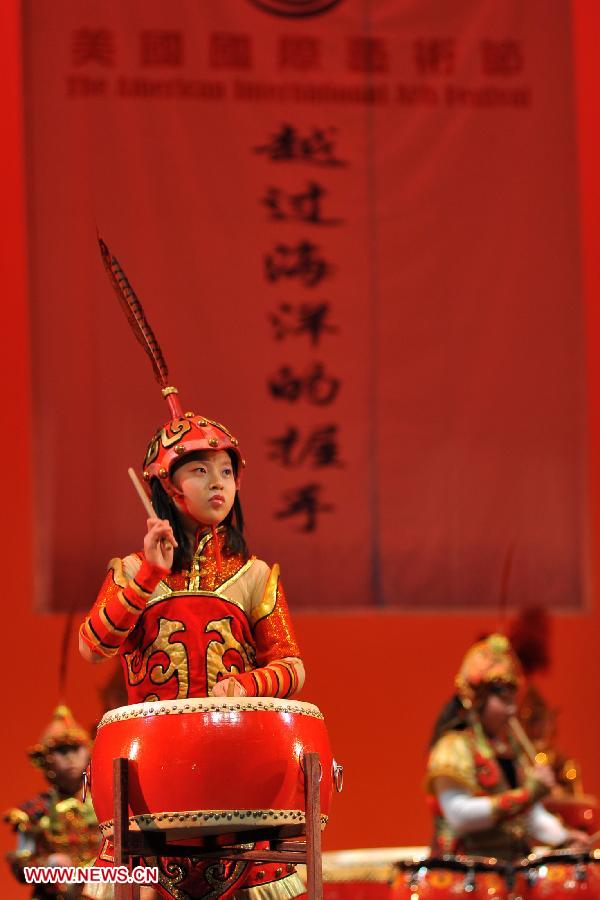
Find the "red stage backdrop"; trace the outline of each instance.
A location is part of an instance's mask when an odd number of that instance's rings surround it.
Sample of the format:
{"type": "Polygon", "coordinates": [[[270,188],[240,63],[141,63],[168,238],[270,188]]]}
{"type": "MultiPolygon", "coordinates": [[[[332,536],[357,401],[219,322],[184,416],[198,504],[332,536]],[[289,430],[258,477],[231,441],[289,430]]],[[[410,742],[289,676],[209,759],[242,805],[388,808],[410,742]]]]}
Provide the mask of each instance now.
{"type": "Polygon", "coordinates": [[[221,0],[213,2],[26,0],[24,15],[37,538],[38,609],[89,606],[108,558],[140,548],[145,520],[126,478],[127,465],[140,464],[146,444],[168,414],[146,359],[130,333],[103,272],[95,240],[96,225],[126,270],[158,335],[185,408],[226,423],[237,434],[248,465],[242,488],[253,551],[281,565],[293,608],[386,606],[404,610],[496,609],[503,585],[511,603],[539,602],[575,612],[586,603],[583,352],[569,3],[550,0],[221,0]]]}

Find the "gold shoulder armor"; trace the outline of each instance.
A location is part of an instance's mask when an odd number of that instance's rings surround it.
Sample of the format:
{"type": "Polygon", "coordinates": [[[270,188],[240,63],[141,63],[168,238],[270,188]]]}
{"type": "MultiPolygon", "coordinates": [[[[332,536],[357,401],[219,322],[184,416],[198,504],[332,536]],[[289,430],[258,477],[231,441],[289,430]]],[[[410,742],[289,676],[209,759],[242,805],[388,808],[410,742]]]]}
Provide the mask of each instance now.
{"type": "Polygon", "coordinates": [[[30,825],[30,820],[28,815],[23,810],[16,808],[12,808],[4,813],[3,820],[13,828],[20,831],[27,831],[30,825]]]}
{"type": "Polygon", "coordinates": [[[427,766],[426,789],[432,793],[432,783],[436,778],[445,777],[457,782],[473,793],[477,791],[477,784],[475,772],[475,766],[469,739],[466,731],[453,731],[448,732],[441,737],[431,750],[427,766]]]}
{"type": "Polygon", "coordinates": [[[280,567],[276,562],[271,568],[263,594],[261,601],[252,611],[251,619],[254,626],[260,620],[270,615],[273,611],[277,603],[277,594],[280,572],[280,567]]]}

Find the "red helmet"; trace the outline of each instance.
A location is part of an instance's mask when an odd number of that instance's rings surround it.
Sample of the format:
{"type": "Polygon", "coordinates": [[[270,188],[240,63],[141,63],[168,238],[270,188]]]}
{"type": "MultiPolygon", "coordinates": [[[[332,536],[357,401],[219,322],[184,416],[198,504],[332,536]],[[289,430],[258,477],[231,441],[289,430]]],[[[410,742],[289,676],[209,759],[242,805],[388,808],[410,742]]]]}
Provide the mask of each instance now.
{"type": "Polygon", "coordinates": [[[146,481],[150,481],[153,476],[164,480],[168,479],[172,464],[184,455],[197,450],[219,450],[234,451],[241,469],[245,464],[238,447],[238,441],[225,426],[218,422],[188,411],[168,421],[153,437],[147,449],[143,465],[143,476],[146,481]]]}

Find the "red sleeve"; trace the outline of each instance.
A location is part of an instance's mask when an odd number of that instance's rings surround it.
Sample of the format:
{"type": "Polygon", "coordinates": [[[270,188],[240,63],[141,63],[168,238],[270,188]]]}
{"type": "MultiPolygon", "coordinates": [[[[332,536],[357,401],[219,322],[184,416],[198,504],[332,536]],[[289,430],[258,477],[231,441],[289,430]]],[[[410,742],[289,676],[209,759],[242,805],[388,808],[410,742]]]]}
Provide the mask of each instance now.
{"type": "Polygon", "coordinates": [[[169,571],[143,560],[134,578],[126,579],[122,560],[116,559],[111,561],[109,570],[93,607],[80,628],[80,635],[83,640],[94,653],[107,658],[114,656],[136,624],[156,586],[169,571]]]}

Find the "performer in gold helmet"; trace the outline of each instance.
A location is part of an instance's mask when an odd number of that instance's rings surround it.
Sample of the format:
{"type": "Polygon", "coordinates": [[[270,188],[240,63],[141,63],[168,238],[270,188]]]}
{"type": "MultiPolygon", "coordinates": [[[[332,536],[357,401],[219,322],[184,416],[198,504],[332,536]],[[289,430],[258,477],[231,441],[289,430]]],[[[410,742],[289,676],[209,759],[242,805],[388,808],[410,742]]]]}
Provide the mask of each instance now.
{"type": "MultiPolygon", "coordinates": [[[[18,807],[10,809],[4,817],[17,834],[17,847],[7,858],[18,881],[24,881],[24,867],[29,865],[52,866],[85,866],[94,860],[100,845],[100,836],[90,797],[82,798],[83,773],[88,764],[91,740],[87,732],[75,721],[67,706],[59,706],[37,744],[28,751],[33,764],[42,770],[49,784],[49,788],[18,807]]],[[[51,897],[75,898],[81,894],[81,886],[34,885],[33,900],[51,897]]]]}
{"type": "Polygon", "coordinates": [[[443,710],[435,726],[427,770],[427,786],[434,812],[433,854],[458,853],[514,860],[526,855],[534,844],[557,846],[574,843],[585,847],[586,837],[583,833],[566,829],[557,818],[546,811],[541,801],[551,790],[556,780],[549,766],[533,765],[509,728],[510,719],[516,715],[518,691],[522,681],[521,667],[506,637],[494,634],[473,645],[466,654],[455,681],[456,694],[443,710]]]}

